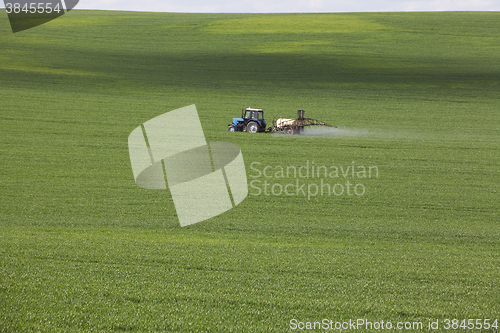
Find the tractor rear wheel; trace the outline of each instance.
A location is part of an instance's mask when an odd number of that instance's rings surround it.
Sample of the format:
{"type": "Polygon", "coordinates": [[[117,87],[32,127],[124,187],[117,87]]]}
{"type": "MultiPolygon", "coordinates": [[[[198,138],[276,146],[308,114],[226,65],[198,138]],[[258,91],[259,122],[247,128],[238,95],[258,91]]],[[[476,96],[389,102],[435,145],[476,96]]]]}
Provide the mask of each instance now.
{"type": "Polygon", "coordinates": [[[250,122],[249,124],[248,122],[247,128],[247,132],[252,133],[256,133],[258,130],[258,124],[255,122],[250,122]]]}

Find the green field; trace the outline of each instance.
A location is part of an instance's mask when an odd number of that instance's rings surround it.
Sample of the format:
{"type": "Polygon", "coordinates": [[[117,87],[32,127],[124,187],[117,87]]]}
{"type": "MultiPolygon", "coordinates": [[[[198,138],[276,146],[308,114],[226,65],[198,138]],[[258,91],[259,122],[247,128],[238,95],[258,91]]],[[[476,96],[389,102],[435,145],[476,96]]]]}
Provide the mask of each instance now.
{"type": "Polygon", "coordinates": [[[359,319],[397,323],[423,323],[425,332],[429,322],[439,320],[439,331],[496,332],[498,328],[444,330],[445,319],[500,319],[500,12],[308,14],[187,14],[87,11],[74,10],[60,19],[13,35],[4,10],[0,10],[0,174],[0,332],[288,332],[293,330],[289,321],[312,322],[328,319],[336,323],[359,319]],[[249,180],[268,181],[275,189],[264,194],[250,187],[248,196],[238,207],[211,219],[181,229],[169,191],[147,190],[135,186],[126,140],[133,129],[155,116],[195,103],[208,141],[234,142],[241,148],[249,180]],[[286,136],[227,132],[227,124],[246,107],[263,108],[268,122],[275,117],[293,117],[302,108],[307,116],[340,126],[342,135],[286,136]],[[326,167],[377,166],[378,176],[337,178],[257,177],[256,169],[299,168],[307,164],[326,167]],[[321,182],[363,184],[364,195],[285,195],[277,190],[297,180],[310,187],[321,182]]]}

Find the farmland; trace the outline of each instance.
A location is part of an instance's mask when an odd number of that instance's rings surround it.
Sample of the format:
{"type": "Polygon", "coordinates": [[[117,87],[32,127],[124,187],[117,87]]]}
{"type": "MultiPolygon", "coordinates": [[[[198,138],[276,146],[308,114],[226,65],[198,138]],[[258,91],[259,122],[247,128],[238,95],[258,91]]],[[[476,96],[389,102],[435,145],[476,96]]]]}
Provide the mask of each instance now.
{"type": "Polygon", "coordinates": [[[311,322],[327,319],[340,322],[362,318],[373,321],[422,322],[476,318],[500,320],[500,216],[498,207],[500,188],[500,13],[489,12],[297,14],[180,14],[72,10],[69,14],[36,28],[13,34],[4,13],[0,10],[0,76],[1,174],[0,183],[0,332],[92,332],[132,331],[141,332],[281,332],[292,331],[290,321],[311,322]],[[133,129],[153,117],[195,103],[208,142],[234,142],[241,148],[249,181],[262,191],[249,187],[249,196],[231,211],[181,229],[169,191],[145,190],[134,185],[126,139],[133,129]],[[268,122],[274,117],[293,117],[298,109],[305,109],[306,115],[340,127],[337,135],[292,136],[227,132],[227,125],[246,107],[263,108],[268,122]],[[332,187],[348,182],[359,191],[307,194],[307,189],[327,183],[332,187]],[[327,168],[329,172],[306,176],[279,172],[313,165],[327,168]],[[351,173],[363,167],[378,171],[370,177],[351,173]],[[304,184],[304,194],[295,188],[286,194],[287,184],[304,184]],[[264,193],[264,180],[271,184],[264,193]]]}

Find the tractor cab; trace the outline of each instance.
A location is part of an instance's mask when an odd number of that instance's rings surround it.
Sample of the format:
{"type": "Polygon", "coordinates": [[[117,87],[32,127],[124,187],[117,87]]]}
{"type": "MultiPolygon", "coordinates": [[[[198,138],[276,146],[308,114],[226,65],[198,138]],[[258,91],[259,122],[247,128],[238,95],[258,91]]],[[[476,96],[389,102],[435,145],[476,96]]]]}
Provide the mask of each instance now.
{"type": "Polygon", "coordinates": [[[243,119],[247,119],[264,120],[263,110],[257,109],[249,109],[251,108],[243,110],[242,111],[242,117],[243,119]]]}
{"type": "Polygon", "coordinates": [[[266,123],[264,119],[264,113],[262,109],[247,108],[242,110],[241,118],[233,118],[233,123],[228,125],[228,131],[232,132],[245,130],[250,133],[262,132],[266,130],[266,123]]]}

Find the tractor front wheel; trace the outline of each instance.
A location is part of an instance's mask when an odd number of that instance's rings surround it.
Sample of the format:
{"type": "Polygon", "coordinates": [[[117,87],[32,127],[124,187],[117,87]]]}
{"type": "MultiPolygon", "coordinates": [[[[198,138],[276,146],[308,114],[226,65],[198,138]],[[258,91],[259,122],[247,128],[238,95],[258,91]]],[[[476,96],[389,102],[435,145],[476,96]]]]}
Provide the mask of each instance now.
{"type": "Polygon", "coordinates": [[[256,133],[258,130],[258,124],[255,122],[250,122],[249,124],[248,122],[247,128],[247,132],[252,133],[256,133]]]}
{"type": "Polygon", "coordinates": [[[235,132],[235,129],[233,125],[231,125],[228,127],[228,131],[231,132],[235,132]]]}

